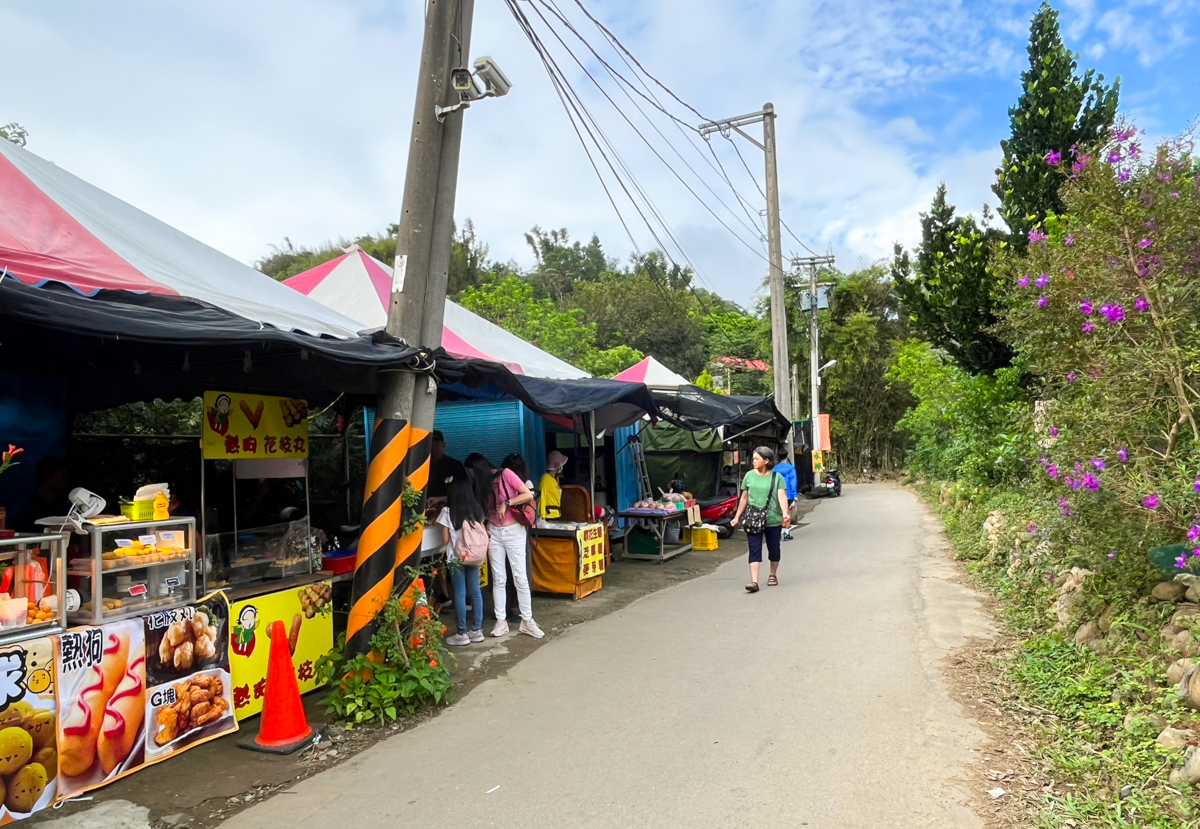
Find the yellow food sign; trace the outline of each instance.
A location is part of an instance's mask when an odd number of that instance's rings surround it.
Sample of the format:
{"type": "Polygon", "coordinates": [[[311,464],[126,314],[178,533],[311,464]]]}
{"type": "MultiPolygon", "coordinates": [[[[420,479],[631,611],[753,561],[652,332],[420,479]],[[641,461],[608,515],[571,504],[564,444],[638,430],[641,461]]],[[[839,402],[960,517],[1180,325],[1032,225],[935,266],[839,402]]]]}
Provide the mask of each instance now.
{"type": "Polygon", "coordinates": [[[577,542],[580,553],[580,581],[602,575],[605,571],[605,537],[603,524],[591,524],[577,530],[577,542]]]}
{"type": "MultiPolygon", "coordinates": [[[[812,453],[812,467],[814,475],[823,475],[825,470],[823,456],[823,452],[815,449],[812,453]]],[[[823,484],[823,481],[819,482],[823,484]]]]}
{"type": "Polygon", "coordinates": [[[308,441],[307,402],[295,399],[221,392],[206,392],[203,397],[204,417],[202,432],[203,456],[207,459],[289,458],[298,459],[308,458],[308,441]]]}
{"type": "Polygon", "coordinates": [[[288,643],[292,653],[292,661],[302,694],[320,686],[316,674],[315,663],[333,649],[333,623],[331,610],[332,582],[320,582],[315,584],[280,591],[233,604],[231,612],[230,667],[232,678],[232,699],[236,718],[240,721],[261,712],[265,695],[268,660],[271,644],[269,629],[274,621],[282,621],[289,632],[288,643]]]}

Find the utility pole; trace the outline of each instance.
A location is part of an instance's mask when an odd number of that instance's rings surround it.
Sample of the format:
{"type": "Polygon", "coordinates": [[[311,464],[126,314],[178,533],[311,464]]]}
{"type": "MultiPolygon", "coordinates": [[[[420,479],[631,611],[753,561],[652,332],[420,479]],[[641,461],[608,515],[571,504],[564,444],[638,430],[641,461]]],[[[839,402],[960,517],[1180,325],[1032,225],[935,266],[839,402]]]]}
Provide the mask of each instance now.
{"type": "MultiPolygon", "coordinates": [[[[444,121],[437,117],[436,108],[446,102],[448,95],[452,35],[459,3],[454,0],[427,0],[424,35],[397,244],[392,291],[386,331],[410,344],[428,345],[423,340],[427,296],[434,303],[438,299],[436,287],[429,291],[432,273],[434,225],[441,173],[443,141],[447,121],[462,119],[462,111],[450,114],[444,121]]],[[[394,418],[413,423],[414,394],[417,377],[413,372],[399,370],[383,374],[377,401],[377,418],[394,418]]],[[[444,303],[445,285],[443,281],[440,300],[444,303]]],[[[431,429],[432,419],[428,423],[414,424],[431,429]]],[[[437,344],[441,338],[440,329],[437,333],[437,344]]]]}
{"type": "Polygon", "coordinates": [[[818,269],[822,266],[833,266],[836,259],[832,256],[793,257],[792,267],[797,270],[805,266],[809,267],[809,288],[808,292],[810,340],[810,399],[811,409],[810,432],[812,439],[812,449],[820,450],[819,433],[819,388],[820,384],[819,373],[820,368],[818,312],[818,289],[825,286],[818,284],[818,269]]]}
{"type": "MultiPolygon", "coordinates": [[[[733,130],[761,149],[765,156],[770,303],[775,404],[785,416],[790,424],[793,420],[793,410],[788,380],[789,354],[787,338],[787,314],[782,249],[775,128],[775,113],[773,104],[765,103],[761,111],[724,120],[701,123],[699,133],[706,138],[713,132],[718,132],[727,138],[733,130]],[[760,121],[763,125],[763,139],[761,143],[740,128],[760,121]]],[[[793,441],[787,441],[788,460],[794,462],[793,441]]]]}
{"type": "Polygon", "coordinates": [[[799,402],[798,377],[798,369],[797,364],[793,362],[791,365],[791,400],[793,413],[798,412],[800,407],[799,402]]]}
{"type": "MultiPolygon", "coordinates": [[[[417,87],[386,332],[412,345],[437,346],[441,341],[464,101],[451,82],[452,71],[461,76],[460,45],[469,35],[473,9],[472,0],[426,0],[425,28],[417,87]]],[[[347,654],[367,654],[381,607],[404,574],[404,565],[419,552],[421,534],[419,528],[400,535],[411,507],[402,503],[408,483],[425,494],[436,393],[434,378],[397,367],[381,374],[376,405],[377,417],[364,495],[363,528],[357,551],[346,637],[347,654]]]]}

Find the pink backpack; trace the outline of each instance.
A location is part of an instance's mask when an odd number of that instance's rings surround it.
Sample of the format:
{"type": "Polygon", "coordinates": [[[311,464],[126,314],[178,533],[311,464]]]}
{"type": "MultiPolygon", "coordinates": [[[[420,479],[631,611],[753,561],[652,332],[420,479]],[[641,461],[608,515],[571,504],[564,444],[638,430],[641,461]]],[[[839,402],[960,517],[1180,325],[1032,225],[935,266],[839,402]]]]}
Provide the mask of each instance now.
{"type": "Polygon", "coordinates": [[[458,534],[458,538],[455,553],[459,561],[466,566],[479,566],[486,560],[489,546],[489,535],[484,525],[476,521],[467,520],[463,522],[458,534]]]}

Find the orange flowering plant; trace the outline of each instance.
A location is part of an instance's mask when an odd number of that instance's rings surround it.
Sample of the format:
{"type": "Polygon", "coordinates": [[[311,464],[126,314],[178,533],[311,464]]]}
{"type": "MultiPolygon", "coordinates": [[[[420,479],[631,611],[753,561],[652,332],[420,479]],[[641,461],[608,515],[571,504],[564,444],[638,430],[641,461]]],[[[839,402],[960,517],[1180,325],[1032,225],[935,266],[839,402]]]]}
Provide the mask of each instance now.
{"type": "Polygon", "coordinates": [[[11,467],[20,464],[14,458],[25,450],[12,444],[9,444],[8,449],[0,454],[0,474],[6,471],[11,467]]]}
{"type": "Polygon", "coordinates": [[[453,696],[453,683],[448,670],[451,658],[441,638],[446,629],[427,596],[425,585],[428,568],[409,568],[407,585],[396,589],[376,615],[376,630],[371,639],[372,653],[348,658],[344,656],[345,638],[341,637],[336,648],[317,663],[318,675],[330,683],[331,689],[327,702],[327,709],[350,727],[367,724],[385,724],[449,702],[453,696]]]}

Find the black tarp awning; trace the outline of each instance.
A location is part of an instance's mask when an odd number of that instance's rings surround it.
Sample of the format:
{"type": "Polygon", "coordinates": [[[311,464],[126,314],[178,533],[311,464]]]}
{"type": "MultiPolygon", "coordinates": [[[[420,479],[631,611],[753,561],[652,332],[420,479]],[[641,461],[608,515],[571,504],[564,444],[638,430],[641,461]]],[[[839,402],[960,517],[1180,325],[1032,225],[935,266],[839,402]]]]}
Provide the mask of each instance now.
{"type": "Polygon", "coordinates": [[[312,336],[263,326],[200,302],[176,297],[142,295],[121,291],[102,291],[88,297],[52,283],[34,289],[12,279],[0,279],[0,372],[64,377],[71,411],[95,411],[134,401],[191,399],[210,389],[304,398],[318,404],[335,399],[340,394],[374,396],[383,370],[432,370],[431,354],[381,333],[347,340],[312,336]]]}
{"type": "Polygon", "coordinates": [[[728,426],[737,431],[764,429],[773,431],[779,437],[785,435],[791,425],[783,414],[775,407],[772,397],[757,397],[724,395],[711,392],[694,385],[686,385],[674,390],[652,390],[651,395],[666,421],[690,430],[696,430],[728,426]]]}
{"type": "Polygon", "coordinates": [[[533,411],[548,418],[569,419],[577,432],[587,433],[591,426],[585,416],[595,412],[595,428],[598,433],[631,424],[648,414],[656,420],[662,417],[650,391],[644,384],[592,378],[578,379],[544,379],[516,375],[500,364],[477,360],[460,360],[439,349],[435,354],[437,375],[446,394],[463,396],[509,396],[520,400],[533,411]]]}

